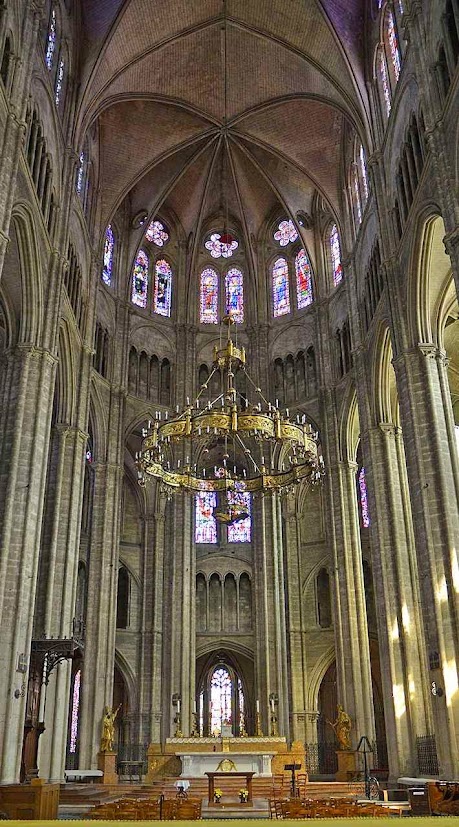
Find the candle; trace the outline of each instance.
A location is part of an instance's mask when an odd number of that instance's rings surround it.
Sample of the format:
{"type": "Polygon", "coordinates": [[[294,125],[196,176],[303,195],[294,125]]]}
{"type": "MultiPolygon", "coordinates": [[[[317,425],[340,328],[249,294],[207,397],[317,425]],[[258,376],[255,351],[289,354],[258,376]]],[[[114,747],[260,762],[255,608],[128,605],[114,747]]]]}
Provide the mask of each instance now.
{"type": "Polygon", "coordinates": [[[260,706],[258,698],[256,701],[256,710],[258,714],[260,711],[260,706]]]}
{"type": "Polygon", "coordinates": [[[177,712],[179,715],[180,711],[180,701],[178,698],[177,703],[177,712]]]}
{"type": "Polygon", "coordinates": [[[195,715],[197,710],[196,707],[196,700],[194,700],[193,703],[193,712],[195,715]]]}
{"type": "Polygon", "coordinates": [[[271,707],[273,714],[275,711],[275,703],[274,698],[271,698],[271,707]]]}

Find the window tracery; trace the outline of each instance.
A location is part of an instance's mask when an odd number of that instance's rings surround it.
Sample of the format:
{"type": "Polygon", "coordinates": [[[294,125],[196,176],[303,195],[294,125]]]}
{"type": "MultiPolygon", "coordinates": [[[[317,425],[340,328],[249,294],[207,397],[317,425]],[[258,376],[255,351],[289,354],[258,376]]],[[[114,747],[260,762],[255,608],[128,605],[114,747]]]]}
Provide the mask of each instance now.
{"type": "Polygon", "coordinates": [[[290,219],[284,219],[278,224],[278,228],[274,233],[274,240],[278,242],[281,247],[287,246],[289,244],[295,242],[298,238],[298,233],[294,224],[290,219]]]}
{"type": "Polygon", "coordinates": [[[205,243],[205,247],[213,258],[228,258],[232,256],[234,251],[239,247],[239,241],[229,234],[212,233],[209,238],[205,243]]]}
{"type": "Polygon", "coordinates": [[[155,218],[150,224],[145,233],[145,237],[149,242],[153,243],[157,246],[161,247],[166,245],[169,240],[169,234],[166,228],[161,221],[155,218]]]}

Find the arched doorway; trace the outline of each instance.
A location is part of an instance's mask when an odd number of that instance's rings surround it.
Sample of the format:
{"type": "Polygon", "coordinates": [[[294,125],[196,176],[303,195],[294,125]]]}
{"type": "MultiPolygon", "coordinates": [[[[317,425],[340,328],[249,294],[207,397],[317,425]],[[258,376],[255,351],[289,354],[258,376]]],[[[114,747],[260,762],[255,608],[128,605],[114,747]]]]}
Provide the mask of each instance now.
{"type": "Polygon", "coordinates": [[[318,775],[334,775],[337,770],[336,742],[333,728],[326,722],[335,720],[337,704],[337,687],[336,662],[333,661],[325,673],[321,682],[318,695],[318,707],[319,715],[317,723],[318,745],[318,751],[315,766],[318,775]]]}

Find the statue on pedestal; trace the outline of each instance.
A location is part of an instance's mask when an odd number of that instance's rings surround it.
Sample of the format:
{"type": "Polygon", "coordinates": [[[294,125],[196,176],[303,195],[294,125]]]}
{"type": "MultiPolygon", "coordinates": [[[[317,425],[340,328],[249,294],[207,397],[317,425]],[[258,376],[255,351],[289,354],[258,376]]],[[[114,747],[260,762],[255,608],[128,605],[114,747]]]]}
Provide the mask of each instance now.
{"type": "Polygon", "coordinates": [[[109,706],[105,706],[105,712],[103,717],[101,741],[100,744],[100,752],[112,752],[113,750],[115,731],[115,721],[118,713],[121,707],[121,703],[115,711],[109,706]]]}
{"type": "Polygon", "coordinates": [[[335,722],[327,721],[328,724],[334,729],[338,744],[340,750],[351,750],[350,733],[352,725],[351,718],[345,711],[342,705],[338,704],[337,709],[337,717],[335,722]]]}

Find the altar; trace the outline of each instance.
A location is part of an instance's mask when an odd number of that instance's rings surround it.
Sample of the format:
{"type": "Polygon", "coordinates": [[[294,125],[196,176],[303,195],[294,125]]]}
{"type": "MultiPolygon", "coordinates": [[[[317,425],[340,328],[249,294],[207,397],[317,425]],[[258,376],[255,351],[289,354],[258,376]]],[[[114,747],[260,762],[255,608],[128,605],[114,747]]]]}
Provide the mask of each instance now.
{"type": "Polygon", "coordinates": [[[203,752],[176,752],[175,755],[180,758],[182,766],[181,777],[198,777],[210,773],[214,774],[222,771],[220,767],[223,759],[230,759],[234,766],[230,772],[251,773],[261,776],[272,776],[271,761],[278,752],[233,752],[224,754],[217,752],[201,751],[203,752]]]}

